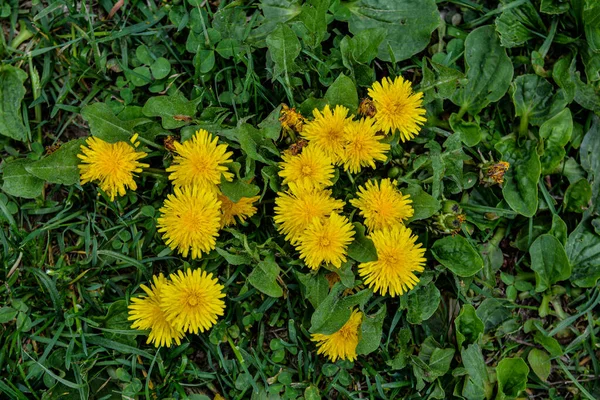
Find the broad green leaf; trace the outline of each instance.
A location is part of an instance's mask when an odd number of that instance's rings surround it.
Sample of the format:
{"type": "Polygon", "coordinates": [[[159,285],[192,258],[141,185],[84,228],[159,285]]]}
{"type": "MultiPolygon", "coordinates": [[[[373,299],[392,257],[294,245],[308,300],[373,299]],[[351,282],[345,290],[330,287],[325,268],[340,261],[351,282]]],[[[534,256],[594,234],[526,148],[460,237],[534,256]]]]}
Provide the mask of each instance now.
{"type": "Polygon", "coordinates": [[[429,285],[419,286],[408,293],[408,298],[407,321],[412,324],[419,324],[428,319],[435,313],[440,303],[440,293],[435,284],[427,284],[429,285]]]}
{"type": "Polygon", "coordinates": [[[468,345],[477,343],[483,334],[484,330],[484,325],[480,318],[477,316],[475,308],[469,304],[464,304],[459,314],[455,320],[456,334],[458,346],[460,349],[463,344],[468,345]]]}
{"type": "Polygon", "coordinates": [[[564,0],[541,0],[540,11],[547,14],[561,14],[567,12],[569,9],[569,2],[564,0]]]}
{"type": "Polygon", "coordinates": [[[75,139],[64,144],[56,151],[50,155],[40,160],[24,166],[28,172],[36,177],[51,183],[55,183],[67,185],[72,185],[78,183],[80,175],[78,166],[81,160],[76,156],[81,153],[81,146],[85,144],[85,138],[75,139]]]}
{"type": "Polygon", "coordinates": [[[360,0],[350,3],[343,3],[349,12],[349,31],[356,35],[365,30],[375,28],[383,28],[387,30],[387,35],[379,47],[378,58],[384,61],[399,61],[407,59],[424,49],[430,41],[431,34],[440,24],[438,9],[435,0],[398,0],[394,1],[382,0],[360,0]]]}
{"type": "Polygon", "coordinates": [[[539,135],[544,141],[544,152],[540,158],[543,173],[547,174],[554,170],[560,163],[565,158],[566,152],[564,148],[570,140],[573,132],[573,122],[570,110],[567,108],[565,109],[543,123],[540,127],[539,135]]]}
{"type": "Polygon", "coordinates": [[[293,19],[301,13],[302,9],[297,0],[261,0],[259,6],[264,16],[263,24],[252,30],[250,37],[250,39],[254,41],[261,40],[278,27],[280,23],[284,23],[293,19]]]}
{"type": "Polygon", "coordinates": [[[511,310],[505,306],[506,302],[502,302],[494,298],[486,298],[479,306],[476,311],[477,316],[479,317],[484,324],[484,333],[490,331],[511,317],[511,310]]]}
{"type": "Polygon", "coordinates": [[[193,64],[195,68],[197,74],[201,75],[209,73],[213,68],[215,64],[215,50],[199,50],[197,54],[193,57],[193,64]]]}
{"type": "Polygon", "coordinates": [[[515,108],[516,115],[533,125],[538,126],[564,109],[567,104],[567,99],[565,93],[560,90],[555,93],[551,84],[543,78],[537,75],[531,74],[518,76],[511,85],[510,92],[515,108]]]}
{"type": "Polygon", "coordinates": [[[423,93],[425,104],[429,103],[435,99],[445,99],[449,98],[453,95],[464,76],[462,72],[450,67],[430,61],[431,69],[427,67],[428,62],[424,57],[422,71],[423,69],[423,78],[418,89],[423,93]]]}
{"type": "Polygon", "coordinates": [[[496,374],[498,382],[498,399],[513,399],[517,397],[521,391],[525,390],[526,387],[529,370],[528,366],[522,358],[503,358],[498,364],[496,368],[496,374]]]}
{"type": "Polygon", "coordinates": [[[431,250],[436,260],[460,277],[471,277],[483,268],[483,260],[481,256],[477,251],[463,236],[457,235],[449,236],[437,240],[432,247],[431,250]]]}
{"type": "Polygon", "coordinates": [[[327,26],[328,22],[327,13],[330,1],[328,0],[313,0],[302,5],[302,11],[298,18],[303,23],[307,30],[307,33],[302,37],[304,42],[311,48],[317,48],[325,38],[327,35],[327,26]]]}
{"type": "Polygon", "coordinates": [[[451,96],[450,100],[462,109],[473,115],[477,114],[489,104],[498,101],[506,94],[513,76],[513,65],[505,50],[501,45],[493,26],[488,25],[476,29],[469,33],[465,42],[466,82],[451,96]]]}
{"type": "Polygon", "coordinates": [[[522,145],[517,145],[516,139],[512,136],[506,136],[494,146],[502,155],[502,160],[509,162],[510,166],[504,177],[505,180],[502,191],[506,201],[513,210],[525,216],[530,217],[536,213],[538,206],[538,183],[541,173],[541,166],[535,143],[531,141],[527,141],[522,145]]]}
{"type": "Polygon", "coordinates": [[[468,399],[479,399],[490,398],[492,393],[493,388],[491,385],[486,365],[480,348],[478,344],[472,344],[461,350],[461,357],[465,368],[468,374],[465,381],[462,391],[463,396],[468,399]]]}
{"type": "Polygon", "coordinates": [[[262,132],[246,122],[236,128],[221,132],[222,135],[233,141],[238,142],[247,158],[269,165],[275,165],[276,163],[268,158],[274,156],[279,157],[279,152],[272,140],[266,137],[262,132]]]}
{"type": "Polygon", "coordinates": [[[351,113],[356,113],[358,106],[358,96],[355,84],[352,79],[341,73],[334,82],[328,89],[324,97],[327,102],[332,108],[336,105],[341,105],[349,109],[351,113]]]}
{"type": "Polygon", "coordinates": [[[216,51],[222,58],[227,59],[239,57],[241,54],[245,53],[243,44],[239,41],[234,39],[227,38],[219,42],[216,47],[216,51]]]}
{"type": "Polygon", "coordinates": [[[551,365],[550,356],[545,351],[535,348],[533,348],[529,353],[527,358],[531,368],[538,377],[543,381],[547,381],[548,378],[551,372],[551,365]]]}
{"type": "Polygon", "coordinates": [[[538,35],[546,33],[546,29],[533,4],[528,1],[523,3],[517,7],[505,7],[510,3],[503,1],[505,8],[501,15],[495,20],[496,28],[499,34],[502,46],[509,48],[520,46],[530,39],[539,37],[538,35]]]}
{"type": "Polygon", "coordinates": [[[324,274],[322,273],[316,273],[318,274],[310,273],[306,274],[296,273],[296,275],[301,283],[305,289],[306,297],[315,309],[316,309],[323,300],[328,296],[329,288],[329,283],[324,274]]]}
{"type": "Polygon", "coordinates": [[[297,65],[295,64],[295,60],[301,52],[301,44],[293,30],[288,26],[284,24],[279,24],[275,30],[267,36],[266,41],[271,59],[274,63],[273,80],[282,75],[286,76],[286,80],[297,69],[297,65]]]}
{"type": "Polygon", "coordinates": [[[255,196],[259,193],[260,189],[259,187],[253,184],[245,182],[246,181],[240,179],[236,179],[231,182],[229,182],[222,178],[220,186],[222,193],[232,201],[237,202],[241,199],[245,197],[247,198],[255,196]]]}
{"type": "Polygon", "coordinates": [[[355,233],[354,240],[348,247],[348,256],[356,261],[363,263],[369,262],[377,260],[377,253],[372,240],[365,236],[365,226],[357,222],[353,222],[355,233]]]}
{"type": "Polygon", "coordinates": [[[4,182],[2,188],[3,191],[10,195],[25,198],[35,198],[41,195],[44,185],[44,181],[27,172],[25,167],[31,163],[31,161],[23,159],[18,159],[6,163],[4,166],[2,178],[4,182]]]}
{"type": "Polygon", "coordinates": [[[386,313],[386,305],[384,304],[375,314],[371,315],[364,314],[360,329],[359,341],[356,348],[356,353],[363,355],[369,354],[377,350],[381,343],[383,323],[386,313]]]}
{"type": "Polygon", "coordinates": [[[152,82],[151,72],[149,68],[145,66],[141,66],[135,68],[132,70],[125,69],[125,74],[127,78],[133,85],[137,87],[141,87],[146,85],[152,82]]]}
{"type": "Polygon", "coordinates": [[[481,129],[478,123],[474,122],[470,122],[464,121],[458,117],[457,113],[453,113],[450,117],[449,121],[451,129],[455,132],[453,133],[460,135],[461,141],[470,148],[476,145],[480,142],[482,138],[482,134],[481,129]]]}
{"type": "Polygon", "coordinates": [[[27,74],[23,71],[10,65],[2,65],[0,68],[0,134],[20,141],[25,141],[27,137],[27,130],[23,123],[21,111],[21,103],[25,95],[26,91],[23,84],[27,78],[27,74]]]}
{"type": "Polygon", "coordinates": [[[279,277],[280,269],[275,260],[274,255],[269,255],[262,261],[260,261],[248,277],[248,282],[258,290],[272,297],[279,297],[283,296],[283,291],[280,285],[278,284],[277,279],[279,277]]]}
{"type": "Polygon", "coordinates": [[[544,335],[543,333],[538,331],[535,335],[534,338],[535,343],[542,345],[550,354],[552,358],[559,357],[563,355],[563,351],[562,347],[558,341],[554,338],[549,336],[544,335]]]}
{"type": "Polygon", "coordinates": [[[411,185],[407,188],[400,191],[405,195],[409,195],[412,201],[411,205],[414,209],[414,213],[412,217],[408,219],[408,222],[430,218],[432,216],[441,208],[441,203],[426,192],[418,185],[411,185]]]}
{"type": "Polygon", "coordinates": [[[563,246],[557,238],[549,234],[543,234],[534,241],[529,250],[531,258],[531,269],[535,272],[536,282],[536,292],[542,292],[549,288],[556,283],[568,279],[571,274],[571,267],[563,246]]]}
{"type": "Polygon", "coordinates": [[[329,294],[319,305],[316,309],[311,318],[311,325],[310,332],[314,333],[331,334],[338,331],[349,319],[353,309],[357,306],[362,307],[369,300],[373,293],[369,288],[349,296],[340,296],[345,289],[345,287],[339,283],[335,283],[329,294]]]}
{"type": "Polygon", "coordinates": [[[196,113],[197,101],[189,101],[182,95],[173,95],[171,96],[159,96],[149,98],[144,105],[142,111],[145,116],[150,117],[160,117],[161,119],[163,128],[168,129],[175,129],[180,128],[188,124],[195,117],[196,113]]]}
{"type": "Polygon", "coordinates": [[[600,213],[600,119],[598,116],[594,116],[591,127],[584,137],[580,149],[580,155],[581,165],[588,173],[588,182],[590,182],[592,189],[592,205],[591,212],[600,213]]]}
{"type": "Polygon", "coordinates": [[[600,52],[600,5],[596,1],[586,0],[586,4],[583,10],[583,18],[585,35],[589,46],[591,50],[597,53],[600,52]]]}
{"type": "Polygon", "coordinates": [[[572,268],[571,282],[580,287],[594,287],[600,276],[600,268],[597,267],[600,265],[600,237],[593,228],[589,220],[583,220],[571,234],[569,235],[565,249],[572,268]]]}
{"type": "Polygon", "coordinates": [[[363,30],[357,33],[351,38],[345,37],[340,43],[340,50],[342,54],[342,58],[345,66],[352,69],[353,63],[368,64],[374,60],[378,53],[378,48],[386,36],[387,30],[383,28],[372,28],[363,30]]]}
{"type": "Polygon", "coordinates": [[[436,377],[440,377],[444,375],[449,371],[451,362],[452,362],[454,356],[455,350],[451,348],[441,349],[443,348],[435,348],[431,354],[429,360],[429,367],[432,373],[436,377]]]}
{"type": "Polygon", "coordinates": [[[134,132],[134,128],[139,125],[148,121],[141,119],[137,119],[125,121],[116,116],[108,105],[104,103],[95,103],[84,107],[81,111],[81,115],[89,124],[91,134],[107,142],[112,143],[120,141],[129,142],[134,132]]]}
{"type": "Polygon", "coordinates": [[[570,184],[565,193],[564,198],[565,208],[567,211],[581,213],[588,209],[592,198],[592,188],[587,179],[583,178],[571,184],[570,184]]]}

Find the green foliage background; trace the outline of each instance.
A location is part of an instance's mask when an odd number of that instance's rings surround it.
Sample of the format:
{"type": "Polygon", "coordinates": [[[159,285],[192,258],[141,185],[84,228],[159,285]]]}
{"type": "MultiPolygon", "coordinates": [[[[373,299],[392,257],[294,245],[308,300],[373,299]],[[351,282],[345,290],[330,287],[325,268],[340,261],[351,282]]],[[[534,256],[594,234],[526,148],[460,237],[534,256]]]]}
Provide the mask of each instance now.
{"type": "MultiPolygon", "coordinates": [[[[13,399],[94,398],[150,398],[313,399],[324,398],[421,399],[599,398],[600,219],[600,3],[593,0],[438,1],[430,0],[320,0],[204,1],[198,0],[98,2],[0,0],[0,157],[0,283],[0,397],[13,399]],[[393,147],[388,161],[359,179],[393,176],[413,199],[416,210],[411,225],[429,251],[427,268],[416,289],[396,300],[371,294],[354,274],[350,263],[338,272],[340,283],[330,287],[325,270],[311,275],[276,231],[271,219],[280,153],[292,143],[278,123],[281,102],[297,108],[305,115],[325,104],[343,104],[354,112],[373,80],[402,75],[424,93],[428,123],[416,140],[393,147]],[[172,160],[162,142],[171,135],[185,141],[200,127],[216,133],[236,151],[236,182],[223,190],[230,197],[261,195],[259,212],[249,223],[222,234],[216,252],[191,263],[172,254],[156,232],[156,214],[170,185],[163,170],[172,160]],[[176,349],[153,349],[127,323],[126,302],[153,273],[174,271],[189,265],[217,272],[227,291],[227,315],[207,334],[192,336],[176,349]],[[108,141],[127,140],[137,131],[153,166],[141,175],[139,190],[111,203],[91,185],[80,187],[76,154],[89,133],[108,141]],[[366,311],[357,361],[332,364],[316,354],[309,332],[336,330],[356,305],[366,311]],[[501,160],[511,163],[502,187],[481,182],[489,164],[501,160]],[[453,224],[462,212],[467,219],[456,232],[453,224]]],[[[349,254],[354,263],[373,259],[372,243],[360,233],[349,254]]],[[[345,200],[355,194],[354,182],[341,173],[334,195],[345,200]]]]}

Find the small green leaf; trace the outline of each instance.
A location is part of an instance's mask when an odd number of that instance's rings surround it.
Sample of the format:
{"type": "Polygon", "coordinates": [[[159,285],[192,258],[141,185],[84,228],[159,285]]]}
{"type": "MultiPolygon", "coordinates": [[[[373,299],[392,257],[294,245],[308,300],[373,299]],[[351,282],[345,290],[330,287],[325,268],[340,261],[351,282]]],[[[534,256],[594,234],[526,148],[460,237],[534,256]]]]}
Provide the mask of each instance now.
{"type": "Polygon", "coordinates": [[[531,258],[531,269],[535,272],[536,282],[536,291],[541,292],[549,288],[556,283],[568,279],[571,274],[571,267],[563,246],[555,237],[549,234],[542,234],[534,241],[529,250],[531,258]]]}
{"type": "Polygon", "coordinates": [[[336,105],[341,105],[349,109],[351,113],[356,113],[358,106],[358,96],[355,84],[352,79],[341,73],[334,82],[328,89],[325,95],[325,99],[332,108],[336,105]]]}
{"type": "Polygon", "coordinates": [[[56,151],[47,157],[38,161],[32,163],[25,166],[26,170],[33,175],[48,182],[69,185],[78,184],[80,175],[78,166],[81,160],[76,156],[81,153],[81,145],[85,145],[85,138],[80,138],[64,144],[56,151]]]}
{"type": "Polygon", "coordinates": [[[378,260],[377,259],[377,252],[373,243],[372,240],[365,236],[365,226],[357,222],[354,222],[353,224],[355,228],[355,235],[354,240],[348,247],[348,256],[353,259],[359,262],[364,263],[378,260]]]}
{"type": "Polygon", "coordinates": [[[451,348],[442,349],[440,348],[435,348],[431,354],[429,361],[429,367],[433,375],[437,377],[442,376],[448,372],[452,361],[454,356],[455,350],[451,348]]]}
{"type": "Polygon", "coordinates": [[[462,142],[469,147],[472,147],[476,145],[480,142],[482,138],[482,134],[481,129],[478,123],[474,122],[467,122],[459,119],[456,113],[453,113],[450,117],[449,121],[451,128],[456,134],[460,135],[462,142]]]}
{"type": "Polygon", "coordinates": [[[357,306],[363,306],[369,299],[373,293],[369,288],[352,295],[344,297],[340,296],[345,289],[345,287],[339,283],[335,283],[329,294],[319,305],[316,309],[311,318],[311,325],[310,332],[314,333],[331,334],[338,331],[349,320],[353,308],[357,306]]]}
{"type": "Polygon", "coordinates": [[[407,321],[411,324],[419,324],[429,319],[435,312],[437,310],[441,300],[440,297],[440,293],[435,284],[427,284],[429,285],[419,286],[408,293],[408,300],[407,321]]]}
{"type": "Polygon", "coordinates": [[[260,189],[258,186],[248,183],[240,179],[236,179],[231,182],[229,182],[222,178],[220,186],[222,193],[232,201],[237,202],[244,197],[247,198],[255,196],[259,193],[260,189]]]}
{"type": "Polygon", "coordinates": [[[441,208],[440,202],[426,192],[418,185],[410,185],[409,187],[400,191],[405,195],[409,195],[412,201],[411,205],[414,209],[414,213],[412,217],[408,219],[408,222],[430,218],[432,216],[441,208]]]}
{"type": "Polygon", "coordinates": [[[127,78],[133,85],[137,87],[141,87],[149,84],[152,80],[151,74],[149,68],[145,66],[141,66],[131,70],[125,70],[125,74],[127,78]]]}
{"type": "Polygon", "coordinates": [[[535,143],[531,141],[527,141],[521,145],[517,145],[516,139],[512,136],[507,136],[497,143],[495,147],[502,155],[502,160],[509,162],[510,166],[504,177],[505,181],[502,192],[506,201],[513,210],[525,216],[530,217],[536,213],[538,206],[538,183],[541,173],[541,166],[535,143]]]}
{"type": "Polygon", "coordinates": [[[167,77],[171,70],[171,66],[168,60],[162,57],[153,62],[150,68],[152,73],[153,77],[158,80],[167,77]]]}
{"type": "Polygon", "coordinates": [[[386,305],[384,304],[374,315],[368,315],[364,314],[362,322],[360,326],[360,339],[356,348],[356,353],[364,355],[369,354],[377,350],[381,343],[383,323],[386,313],[386,305]]]}
{"type": "Polygon", "coordinates": [[[321,400],[321,396],[319,390],[316,386],[312,385],[311,385],[307,387],[306,388],[304,392],[304,399],[307,400],[321,400]]]}
{"type": "Polygon", "coordinates": [[[544,152],[540,158],[543,174],[551,173],[560,163],[564,159],[566,152],[564,148],[570,140],[573,132],[573,122],[570,110],[567,108],[562,111],[542,124],[539,131],[540,138],[544,139],[544,152]]]}
{"type": "Polygon", "coordinates": [[[541,0],[540,11],[547,14],[560,14],[564,13],[568,11],[570,6],[569,2],[562,0],[541,0]]]}
{"type": "Polygon", "coordinates": [[[270,56],[275,65],[273,73],[273,80],[282,75],[287,76],[291,74],[298,68],[294,61],[300,53],[301,49],[301,44],[293,30],[287,25],[283,24],[279,24],[275,30],[267,36],[266,41],[270,56]]]}
{"type": "Polygon", "coordinates": [[[322,273],[315,274],[313,273],[305,274],[295,273],[301,283],[305,289],[306,297],[315,309],[316,309],[323,300],[328,296],[329,288],[329,283],[324,274],[322,273]]]}
{"type": "Polygon", "coordinates": [[[171,96],[159,96],[149,98],[143,107],[142,111],[145,116],[150,117],[160,117],[162,121],[162,126],[166,129],[175,129],[180,128],[188,124],[191,119],[195,117],[196,113],[197,101],[189,101],[182,95],[173,95],[171,96]]]}
{"type": "Polygon", "coordinates": [[[496,368],[496,373],[498,381],[498,391],[500,399],[513,399],[517,397],[521,391],[525,390],[526,387],[529,370],[528,366],[522,358],[503,358],[498,364],[496,368]]]}
{"type": "Polygon", "coordinates": [[[3,171],[3,182],[2,190],[8,194],[13,196],[25,198],[35,198],[41,195],[44,185],[44,181],[34,176],[26,170],[26,166],[31,164],[30,160],[19,159],[5,163],[3,171]]]}
{"type": "Polygon", "coordinates": [[[476,399],[490,398],[492,393],[493,387],[491,386],[489,377],[485,362],[480,348],[478,344],[472,344],[461,351],[461,357],[466,370],[468,374],[463,390],[463,395],[468,398],[478,398],[476,399]],[[468,394],[477,394],[477,396],[465,396],[468,394]]]}
{"type": "Polygon", "coordinates": [[[279,277],[280,269],[275,261],[275,257],[272,255],[268,255],[262,262],[261,260],[248,277],[248,282],[258,290],[272,297],[279,297],[283,296],[283,290],[277,282],[277,278],[279,277]]]}
{"type": "Polygon", "coordinates": [[[567,189],[564,196],[565,208],[568,211],[582,213],[589,208],[592,197],[592,188],[587,179],[581,177],[581,179],[571,184],[567,189]]]}
{"type": "Polygon", "coordinates": [[[543,381],[547,381],[548,378],[551,372],[551,365],[550,356],[545,351],[535,348],[533,348],[528,355],[528,361],[531,368],[538,377],[543,381]]]}
{"type": "Polygon", "coordinates": [[[484,325],[480,318],[477,316],[475,308],[469,304],[464,304],[458,316],[453,323],[455,323],[457,340],[459,348],[464,344],[468,345],[470,344],[477,343],[482,336],[484,331],[484,325]]]}
{"type": "Polygon", "coordinates": [[[27,137],[27,130],[23,123],[21,111],[21,103],[25,95],[26,91],[23,84],[27,78],[27,74],[20,69],[9,65],[2,65],[0,68],[0,134],[20,141],[25,141],[27,137]]]}
{"type": "Polygon", "coordinates": [[[489,25],[472,30],[466,38],[465,45],[466,82],[450,98],[452,102],[471,114],[476,115],[490,103],[500,100],[508,90],[514,72],[512,63],[497,37],[493,26],[489,25]]]}
{"type": "Polygon", "coordinates": [[[459,235],[449,236],[442,239],[437,240],[432,247],[431,250],[436,260],[460,277],[471,277],[483,268],[483,260],[481,256],[473,246],[463,237],[459,235]]]}

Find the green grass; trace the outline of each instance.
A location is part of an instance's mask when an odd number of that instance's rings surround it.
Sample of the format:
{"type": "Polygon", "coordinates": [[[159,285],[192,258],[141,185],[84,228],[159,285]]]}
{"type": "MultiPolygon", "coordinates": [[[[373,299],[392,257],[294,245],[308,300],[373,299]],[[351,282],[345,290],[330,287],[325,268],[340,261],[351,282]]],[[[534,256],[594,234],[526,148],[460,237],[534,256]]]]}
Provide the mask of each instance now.
{"type": "MultiPolygon", "coordinates": [[[[0,295],[0,399],[214,398],[217,394],[227,399],[404,399],[487,398],[600,399],[600,291],[597,280],[600,275],[600,32],[600,7],[590,0],[494,1],[422,1],[422,9],[437,6],[445,21],[419,39],[417,32],[433,17],[420,9],[417,27],[398,32],[411,15],[401,15],[390,25],[376,19],[368,32],[352,19],[366,10],[337,1],[264,1],[128,0],[111,18],[107,17],[116,2],[31,1],[0,0],[0,60],[25,73],[23,102],[12,88],[0,87],[4,122],[11,103],[19,104],[20,139],[8,136],[0,123],[0,295]],[[339,274],[342,284],[331,290],[324,269],[313,275],[273,225],[273,201],[280,184],[275,163],[294,140],[281,132],[277,118],[281,102],[296,107],[306,116],[326,102],[354,104],[352,92],[364,98],[373,80],[401,75],[425,93],[428,122],[416,139],[401,145],[394,141],[388,160],[353,177],[340,171],[333,196],[348,201],[367,179],[391,176],[412,194],[419,217],[409,224],[427,250],[427,264],[418,287],[401,297],[371,295],[356,272],[357,258],[339,274]],[[235,150],[239,173],[259,189],[258,213],[247,224],[223,231],[216,250],[199,260],[183,259],[167,247],[156,229],[156,217],[170,186],[165,170],[173,156],[163,145],[168,136],[186,140],[198,126],[216,133],[235,150]],[[139,132],[151,167],[138,178],[139,189],[113,202],[89,185],[19,181],[19,190],[40,190],[33,196],[19,197],[9,186],[5,167],[15,160],[42,161],[60,145],[92,134],[115,135],[139,132]],[[226,289],[226,314],[207,334],[188,335],[180,347],[156,349],[127,320],[127,304],[155,274],[173,272],[189,266],[214,272],[226,289]],[[367,339],[373,350],[353,361],[327,362],[310,340],[317,308],[338,289],[353,295],[367,316],[383,310],[383,321],[367,339]],[[485,63],[505,56],[510,68],[485,74],[489,91],[478,97],[464,58],[479,55],[485,63]],[[281,272],[264,285],[284,293],[279,298],[264,294],[265,287],[249,279],[258,261],[273,254],[281,272]],[[479,182],[488,162],[512,159],[503,188],[479,182]],[[567,108],[573,125],[567,140],[552,129],[567,123],[562,119],[542,124],[567,108]],[[94,126],[88,115],[98,115],[97,103],[103,103],[107,120],[94,126]],[[482,26],[488,26],[492,36],[471,41],[482,26]],[[147,103],[159,96],[171,96],[151,111],[147,103]],[[567,279],[553,279],[560,265],[570,270],[567,279]],[[467,217],[457,231],[450,225],[461,213],[467,217]],[[495,54],[483,40],[501,39],[495,54]],[[473,275],[464,270],[480,259],[483,263],[473,275]],[[545,265],[547,271],[536,277],[532,265],[545,265]],[[540,159],[552,169],[534,173],[540,159]],[[395,48],[399,42],[413,46],[412,51],[395,48]],[[389,38],[389,47],[376,43],[389,38]],[[280,48],[271,39],[283,40],[280,48]]],[[[344,213],[361,222],[348,204],[344,213]]],[[[328,324],[340,315],[326,315],[328,324]]]]}

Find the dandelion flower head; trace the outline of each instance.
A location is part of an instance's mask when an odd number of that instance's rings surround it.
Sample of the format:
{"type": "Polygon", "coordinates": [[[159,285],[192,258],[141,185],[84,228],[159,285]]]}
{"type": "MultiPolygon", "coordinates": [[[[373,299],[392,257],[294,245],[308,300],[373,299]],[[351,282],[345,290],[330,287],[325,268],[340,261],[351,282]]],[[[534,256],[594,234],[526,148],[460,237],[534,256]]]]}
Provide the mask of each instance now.
{"type": "Polygon", "coordinates": [[[418,134],[423,124],[426,120],[425,116],[425,110],[422,106],[422,100],[423,94],[420,92],[414,93],[410,81],[404,80],[400,75],[392,81],[390,78],[386,77],[380,82],[375,82],[368,91],[369,96],[372,98],[376,112],[375,116],[376,124],[376,129],[382,131],[386,134],[394,133],[397,129],[399,131],[401,140],[404,142],[413,138],[418,134]]]}
{"type": "Polygon", "coordinates": [[[174,194],[169,194],[160,211],[161,215],[158,219],[158,232],[163,233],[163,238],[172,250],[177,250],[186,258],[191,250],[191,258],[198,258],[204,253],[208,253],[216,247],[216,238],[221,225],[221,203],[214,192],[206,188],[195,186],[187,186],[182,188],[175,187],[174,194]]]}
{"type": "Polygon", "coordinates": [[[423,272],[425,259],[423,256],[425,251],[420,244],[416,244],[417,237],[413,235],[410,229],[401,225],[388,229],[378,230],[370,234],[377,253],[377,261],[358,264],[358,273],[364,279],[364,283],[383,296],[389,292],[391,298],[400,295],[415,287],[419,280],[414,272],[423,272]]]}
{"type": "Polygon", "coordinates": [[[81,146],[82,153],[76,156],[81,159],[81,163],[78,167],[80,171],[81,180],[81,184],[93,181],[97,181],[100,188],[114,201],[116,196],[125,196],[127,188],[134,190],[138,189],[134,179],[136,173],[142,172],[143,168],[148,168],[148,164],[140,163],[138,160],[147,156],[147,153],[140,151],[136,151],[136,147],[140,144],[136,141],[138,136],[137,134],[131,138],[131,143],[123,142],[109,143],[97,137],[91,136],[87,138],[86,145],[81,146]]]}
{"type": "Polygon", "coordinates": [[[165,170],[170,173],[169,178],[176,187],[180,187],[192,185],[203,187],[208,187],[218,185],[221,181],[222,176],[230,182],[233,178],[233,174],[228,171],[226,164],[233,162],[231,158],[233,153],[227,151],[228,146],[225,144],[218,144],[218,138],[205,130],[201,129],[190,139],[182,143],[174,142],[175,154],[172,165],[165,170]]]}
{"type": "Polygon", "coordinates": [[[359,338],[358,332],[362,319],[362,313],[357,310],[353,310],[350,318],[341,329],[334,333],[329,335],[323,334],[312,334],[312,341],[317,342],[318,349],[317,353],[325,355],[332,363],[339,359],[353,361],[357,358],[356,348],[358,344],[359,338]]]}

